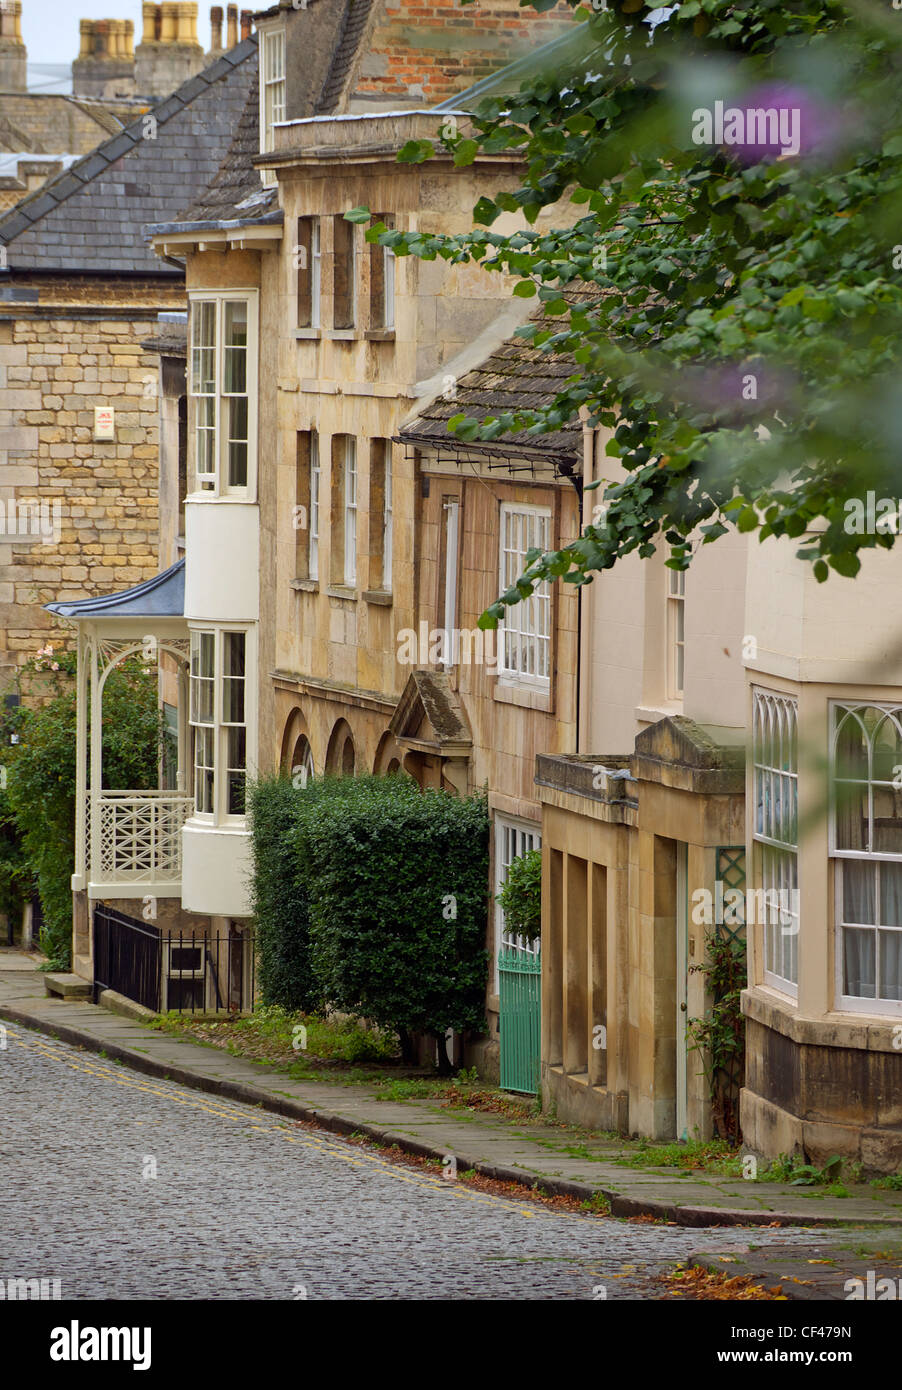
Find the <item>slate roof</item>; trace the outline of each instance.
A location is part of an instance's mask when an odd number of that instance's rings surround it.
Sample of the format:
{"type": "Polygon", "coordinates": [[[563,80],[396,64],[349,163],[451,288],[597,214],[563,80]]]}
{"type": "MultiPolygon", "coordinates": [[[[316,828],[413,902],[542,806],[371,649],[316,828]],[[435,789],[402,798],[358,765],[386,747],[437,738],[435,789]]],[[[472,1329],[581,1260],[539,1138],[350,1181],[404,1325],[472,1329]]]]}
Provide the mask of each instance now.
{"type": "Polygon", "coordinates": [[[0,244],[7,246],[10,272],[110,273],[181,277],[155,255],[144,237],[144,225],[167,214],[175,218],[184,206],[186,190],[207,185],[218,171],[247,104],[249,91],[256,90],[257,40],[250,37],[192,78],[151,112],[157,123],[156,138],[145,138],[147,115],[138,119],[21,202],[0,219],[0,244]]]}
{"type": "MultiPolygon", "coordinates": [[[[281,213],[278,206],[277,187],[262,188],[259,171],[252,163],[260,148],[259,111],[258,90],[256,80],[251,87],[231,144],[220,168],[210,184],[201,192],[196,201],[179,217],[176,225],[197,226],[212,226],[239,221],[243,223],[264,219],[268,213],[281,213]]],[[[159,229],[159,220],[154,229],[159,229]]]]}
{"type": "MultiPolygon", "coordinates": [[[[532,410],[551,403],[577,367],[570,355],[544,351],[520,337],[511,337],[501,344],[484,362],[457,380],[454,398],[447,401],[441,394],[400,430],[399,442],[455,454],[516,455],[537,461],[543,457],[550,458],[566,473],[581,463],[583,451],[582,426],[576,417],[559,431],[538,435],[523,431],[503,433],[491,441],[465,441],[448,431],[447,422],[452,416],[463,414],[480,421],[519,409],[532,410]]],[[[532,316],[554,332],[562,331],[563,319],[532,316]]],[[[570,299],[589,299],[590,293],[576,291],[564,295],[570,299]]]]}
{"type": "Polygon", "coordinates": [[[46,610],[67,618],[120,617],[184,617],[185,560],[182,559],[162,573],[127,590],[106,595],[68,602],[54,602],[44,605],[46,610]]]}
{"type": "Polygon", "coordinates": [[[157,335],[142,341],[141,345],[145,351],[171,357],[187,358],[188,342],[188,323],[165,323],[160,324],[160,329],[157,335]]]}

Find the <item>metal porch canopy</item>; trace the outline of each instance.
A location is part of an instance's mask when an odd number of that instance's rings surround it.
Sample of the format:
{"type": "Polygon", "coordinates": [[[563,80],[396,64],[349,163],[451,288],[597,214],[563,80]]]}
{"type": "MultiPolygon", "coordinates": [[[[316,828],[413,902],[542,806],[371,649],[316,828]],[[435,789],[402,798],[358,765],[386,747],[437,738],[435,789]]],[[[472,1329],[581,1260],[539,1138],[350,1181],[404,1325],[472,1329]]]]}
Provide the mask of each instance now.
{"type": "Polygon", "coordinates": [[[75,855],[74,892],[87,889],[89,898],[179,896],[181,871],[181,826],[193,810],[193,800],[185,794],[188,763],[188,630],[184,613],[185,563],[183,559],[164,572],[129,589],[104,596],[45,604],[45,609],[76,624],[78,633],[75,855]],[[107,676],[122,660],[132,655],[158,661],[163,654],[172,659],[169,678],[178,685],[178,789],[116,790],[103,788],[102,757],[102,698],[107,676]],[[89,702],[90,706],[90,761],[88,755],[89,702]]]}

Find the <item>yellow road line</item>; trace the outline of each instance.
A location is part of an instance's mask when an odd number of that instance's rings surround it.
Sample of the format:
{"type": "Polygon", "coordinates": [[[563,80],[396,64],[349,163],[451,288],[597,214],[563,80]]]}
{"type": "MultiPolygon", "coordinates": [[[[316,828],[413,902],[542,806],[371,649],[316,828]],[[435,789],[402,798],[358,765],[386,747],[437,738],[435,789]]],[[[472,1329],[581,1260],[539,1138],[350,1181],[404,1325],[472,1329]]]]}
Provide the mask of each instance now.
{"type": "MultiPolygon", "coordinates": [[[[346,1145],[330,1138],[303,1132],[286,1133],[291,1120],[274,1118],[272,1122],[251,1124],[250,1128],[266,1134],[278,1134],[289,1142],[335,1155],[350,1166],[360,1168],[368,1164],[399,1181],[417,1186],[420,1190],[443,1193],[488,1206],[511,1209],[513,1199],[475,1191],[462,1184],[432,1175],[416,1168],[406,1168],[362,1147],[349,1149],[346,1145]]],[[[61,1049],[72,1045],[59,1040],[45,1040],[40,1035],[22,1034],[14,1025],[6,1025],[8,1039],[26,1051],[32,1051],[84,1074],[202,1111],[215,1116],[248,1124],[249,1117],[245,1110],[229,1109],[204,1099],[203,1094],[187,1089],[183,1095],[174,1089],[181,1083],[168,1082],[165,1087],[155,1085],[133,1073],[125,1074],[102,1060],[68,1056],[61,1049]]],[[[554,1214],[540,1208],[513,1207],[518,1214],[529,1219],[554,1214]]]]}

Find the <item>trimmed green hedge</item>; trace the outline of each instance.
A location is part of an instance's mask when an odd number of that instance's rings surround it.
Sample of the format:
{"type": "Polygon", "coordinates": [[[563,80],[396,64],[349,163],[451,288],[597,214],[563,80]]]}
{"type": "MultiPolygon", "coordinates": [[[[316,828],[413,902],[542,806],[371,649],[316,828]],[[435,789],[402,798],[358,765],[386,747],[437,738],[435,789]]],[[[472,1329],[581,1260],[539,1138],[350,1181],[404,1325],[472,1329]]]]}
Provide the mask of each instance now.
{"type": "Polygon", "coordinates": [[[259,966],[258,982],[264,1005],[278,1005],[289,1011],[312,1012],[322,1005],[322,992],[313,976],[310,947],[307,888],[293,836],[302,810],[301,795],[314,795],[319,785],[311,781],[306,793],[295,790],[289,777],[267,779],[249,786],[248,804],[253,858],[252,901],[256,924],[259,966]]]}
{"type": "Polygon", "coordinates": [[[317,995],[335,1007],[397,1030],[403,1040],[412,1031],[442,1036],[447,1028],[483,1030],[487,958],[485,946],[488,900],[488,815],[485,800],[421,790],[408,777],[366,777],[319,779],[296,791],[287,779],[258,783],[251,796],[255,867],[254,889],[261,955],[261,977],[265,1001],[298,1008],[297,999],[317,995]]]}

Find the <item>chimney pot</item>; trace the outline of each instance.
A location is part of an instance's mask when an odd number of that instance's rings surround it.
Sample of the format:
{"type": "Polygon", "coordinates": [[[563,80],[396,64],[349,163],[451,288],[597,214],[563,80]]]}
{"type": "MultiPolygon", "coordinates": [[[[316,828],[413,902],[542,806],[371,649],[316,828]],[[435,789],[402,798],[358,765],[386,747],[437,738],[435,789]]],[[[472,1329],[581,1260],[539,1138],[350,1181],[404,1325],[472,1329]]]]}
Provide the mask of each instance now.
{"type": "Polygon", "coordinates": [[[227,38],[226,45],[228,49],[234,48],[238,42],[238,8],[236,4],[229,4],[227,7],[227,38]]]}
{"type": "Polygon", "coordinates": [[[159,15],[158,6],[151,0],[144,0],[142,7],[143,29],[142,43],[152,43],[156,41],[159,15]]]}
{"type": "Polygon", "coordinates": [[[195,0],[182,0],[177,9],[177,40],[180,44],[189,45],[197,45],[197,22],[198,6],[195,0]]]}
{"type": "Polygon", "coordinates": [[[210,12],[211,32],[211,54],[218,54],[222,52],[223,9],[219,5],[211,8],[210,12]]]}
{"type": "Polygon", "coordinates": [[[21,0],[7,0],[0,8],[0,36],[10,44],[22,44],[21,23],[21,0]]]}
{"type": "Polygon", "coordinates": [[[251,37],[253,26],[253,11],[241,11],[241,39],[245,40],[251,37]]]}
{"type": "Polygon", "coordinates": [[[162,22],[160,40],[164,44],[176,42],[178,37],[179,13],[179,6],[176,0],[163,0],[161,7],[162,22]]]}

